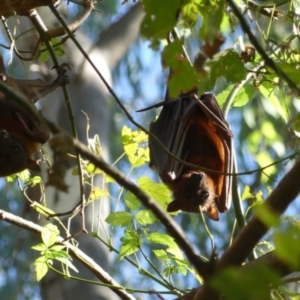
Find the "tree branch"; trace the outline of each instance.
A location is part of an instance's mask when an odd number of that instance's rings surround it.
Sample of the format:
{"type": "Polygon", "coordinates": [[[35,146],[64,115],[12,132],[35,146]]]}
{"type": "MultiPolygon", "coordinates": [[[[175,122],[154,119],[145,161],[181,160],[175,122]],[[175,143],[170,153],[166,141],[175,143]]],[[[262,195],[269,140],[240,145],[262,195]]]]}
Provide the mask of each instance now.
{"type": "MultiPolygon", "coordinates": [[[[64,241],[64,240],[61,236],[57,241],[58,244],[66,245],[71,255],[88,269],[100,280],[104,283],[114,286],[116,288],[111,288],[121,299],[128,300],[135,300],[135,298],[124,290],[124,288],[117,282],[93,260],[79,249],[79,248],[69,243],[64,241]]],[[[28,221],[20,217],[14,215],[6,211],[0,210],[0,220],[3,220],[9,223],[17,226],[36,234],[41,234],[42,227],[30,221],[28,221]]]]}
{"type": "MultiPolygon", "coordinates": [[[[259,241],[267,232],[271,226],[263,222],[259,217],[255,216],[249,222],[240,232],[235,239],[232,244],[217,263],[215,270],[215,274],[229,266],[239,266],[247,257],[251,251],[259,241]]],[[[300,192],[299,178],[300,176],[300,162],[298,162],[283,178],[264,203],[261,208],[272,212],[273,218],[279,220],[281,214],[285,211],[288,206],[297,196],[300,192]]],[[[198,300],[207,299],[214,300],[218,299],[218,296],[214,290],[210,287],[208,282],[198,291],[193,299],[198,300]]]]}
{"type": "MultiPolygon", "coordinates": [[[[211,273],[211,264],[203,261],[193,247],[182,230],[172,218],[153,200],[135,184],[129,180],[127,178],[124,174],[104,161],[102,157],[98,156],[90,151],[89,148],[79,141],[74,139],[66,133],[55,124],[45,119],[44,120],[52,132],[56,134],[64,134],[65,142],[73,146],[76,152],[82,155],[89,160],[97,167],[116,180],[120,185],[124,187],[138,198],[144,205],[146,207],[151,210],[166,228],[171,236],[174,238],[176,242],[186,255],[191,264],[195,267],[199,275],[205,278],[209,277],[211,273]]],[[[15,93],[11,87],[0,81],[0,89],[9,97],[10,97],[19,105],[32,115],[36,119],[42,122],[42,118],[41,117],[31,103],[29,103],[23,95],[19,93],[15,93]]]]}
{"type": "Polygon", "coordinates": [[[231,8],[233,13],[240,22],[240,24],[242,28],[247,35],[252,44],[260,55],[261,55],[266,64],[267,65],[274,70],[276,74],[286,82],[292,90],[296,91],[299,96],[300,94],[300,90],[297,85],[282,69],[278,67],[271,57],[265,51],[256,38],[252,32],[243,15],[233,0],[227,0],[228,3],[231,8]]]}
{"type": "Polygon", "coordinates": [[[165,227],[176,242],[186,255],[191,264],[195,267],[199,275],[206,279],[210,275],[211,271],[211,267],[210,263],[205,262],[200,258],[198,253],[194,249],[191,245],[185,234],[172,217],[165,212],[160,206],[143,191],[136,185],[132,182],[121,172],[104,161],[102,157],[98,156],[90,151],[89,148],[79,141],[77,140],[73,140],[73,145],[75,150],[91,162],[97,167],[113,178],[118,183],[138,198],[143,204],[146,207],[152,211],[165,227]]]}

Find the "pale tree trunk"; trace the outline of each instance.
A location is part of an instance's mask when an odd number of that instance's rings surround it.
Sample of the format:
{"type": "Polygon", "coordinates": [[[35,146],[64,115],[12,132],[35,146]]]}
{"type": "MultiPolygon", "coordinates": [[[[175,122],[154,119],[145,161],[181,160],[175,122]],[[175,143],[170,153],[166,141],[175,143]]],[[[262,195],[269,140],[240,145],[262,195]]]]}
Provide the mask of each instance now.
{"type": "MultiPolygon", "coordinates": [[[[67,55],[61,60],[70,64],[72,72],[68,72],[71,83],[68,88],[76,122],[79,138],[86,143],[87,135],[87,114],[90,124],[89,137],[93,137],[95,133],[99,135],[104,155],[108,160],[109,156],[108,142],[109,138],[109,122],[113,112],[108,110],[107,102],[109,93],[96,74],[85,60],[71,40],[66,45],[67,55]]],[[[129,47],[138,36],[140,24],[143,16],[142,10],[140,6],[134,6],[118,21],[105,31],[97,44],[93,46],[86,36],[77,31],[75,36],[109,83],[111,84],[111,71],[125,54],[129,47]]],[[[114,299],[118,298],[110,289],[99,286],[72,280],[67,280],[53,272],[48,273],[41,286],[42,299],[48,300],[87,299],[91,300],[114,299]]],[[[56,212],[64,212],[72,209],[79,200],[79,181],[78,176],[71,176],[71,169],[65,180],[69,186],[69,194],[58,193],[54,188],[46,188],[47,205],[56,212]]],[[[70,124],[61,89],[59,89],[41,100],[42,113],[48,118],[70,132],[70,124]]],[[[108,249],[96,239],[87,234],[81,234],[77,239],[79,243],[79,248],[92,258],[105,270],[110,273],[111,269],[111,261],[108,249]]],[[[85,211],[85,228],[90,232],[94,220],[94,230],[96,230],[100,218],[105,219],[109,213],[109,204],[107,199],[102,199],[101,208],[97,200],[94,207],[90,205],[85,211]]],[[[75,263],[79,273],[71,273],[75,276],[99,282],[90,272],[80,265],[75,263]]],[[[74,234],[82,228],[82,220],[79,215],[72,219],[70,232],[74,234]]],[[[94,183],[102,186],[102,181],[99,177],[94,183]]],[[[99,234],[104,238],[103,229],[99,234]]],[[[38,72],[33,77],[41,77],[38,72]]],[[[46,15],[41,13],[42,18],[46,15]]]]}

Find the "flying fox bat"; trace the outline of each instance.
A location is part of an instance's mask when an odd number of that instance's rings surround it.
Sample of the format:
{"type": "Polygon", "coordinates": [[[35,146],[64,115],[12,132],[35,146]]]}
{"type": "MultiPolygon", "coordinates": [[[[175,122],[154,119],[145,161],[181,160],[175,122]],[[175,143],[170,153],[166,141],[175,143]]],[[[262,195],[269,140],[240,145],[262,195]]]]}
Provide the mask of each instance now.
{"type": "MultiPolygon", "coordinates": [[[[31,157],[33,153],[40,149],[41,145],[45,143],[49,138],[49,133],[47,129],[21,108],[12,102],[4,93],[0,91],[0,177],[7,176],[21,171],[27,168],[32,170],[39,171],[40,169],[37,163],[31,157]]],[[[39,79],[33,80],[22,80],[10,77],[6,74],[2,63],[0,61],[0,80],[4,82],[19,92],[23,93],[27,97],[28,101],[34,104],[37,100],[46,95],[55,89],[68,81],[63,69],[57,78],[52,83],[48,84],[39,79]]]]}
{"type": "Polygon", "coordinates": [[[198,98],[196,92],[194,91],[189,93],[183,94],[174,100],[169,99],[167,92],[165,101],[151,107],[164,106],[156,122],[150,123],[150,133],[159,139],[166,148],[176,157],[187,163],[199,166],[199,169],[186,166],[176,160],[166,153],[150,134],[149,137],[150,159],[150,167],[158,171],[162,180],[170,189],[173,193],[173,200],[167,207],[167,212],[173,212],[179,210],[190,212],[199,213],[201,208],[212,220],[219,220],[219,212],[226,212],[230,206],[231,177],[220,173],[231,173],[233,164],[232,151],[232,133],[224,118],[214,95],[210,93],[205,94],[198,98]],[[219,173],[205,171],[201,168],[210,169],[219,173]]]}

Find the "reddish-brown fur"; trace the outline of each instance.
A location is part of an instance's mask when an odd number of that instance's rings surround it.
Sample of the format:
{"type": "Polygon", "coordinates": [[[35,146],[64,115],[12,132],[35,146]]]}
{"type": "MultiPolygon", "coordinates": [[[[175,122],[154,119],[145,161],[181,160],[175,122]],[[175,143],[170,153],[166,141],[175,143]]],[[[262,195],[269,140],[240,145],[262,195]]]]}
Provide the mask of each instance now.
{"type": "MultiPolygon", "coordinates": [[[[21,171],[27,168],[38,171],[40,169],[37,163],[31,157],[33,153],[40,149],[41,145],[49,140],[49,134],[46,128],[40,122],[36,122],[34,118],[10,101],[3,92],[0,91],[0,176],[7,176],[21,171]]],[[[69,82],[65,70],[61,69],[57,78],[52,83],[47,84],[40,79],[30,80],[23,80],[11,77],[6,74],[4,64],[0,53],[0,80],[18,92],[23,94],[32,105],[39,99],[51,92],[58,87],[69,82]]]]}
{"type": "Polygon", "coordinates": [[[2,97],[0,100],[0,176],[7,176],[11,174],[19,172],[27,168],[38,171],[39,167],[34,160],[31,159],[32,154],[40,148],[42,144],[48,140],[50,134],[41,125],[36,123],[30,116],[8,100],[2,97]]]}
{"type": "MultiPolygon", "coordinates": [[[[173,192],[174,201],[169,204],[168,211],[172,211],[181,210],[189,212],[199,212],[201,206],[203,210],[213,219],[218,220],[218,212],[215,205],[215,201],[221,193],[224,180],[223,175],[205,172],[201,170],[195,170],[188,167],[184,166],[180,176],[175,180],[170,180],[170,178],[162,178],[165,183],[173,192]]],[[[222,172],[225,172],[225,150],[220,138],[216,133],[215,125],[211,122],[198,105],[195,105],[195,112],[186,136],[183,151],[183,156],[187,155],[185,161],[194,165],[222,172]]]]}

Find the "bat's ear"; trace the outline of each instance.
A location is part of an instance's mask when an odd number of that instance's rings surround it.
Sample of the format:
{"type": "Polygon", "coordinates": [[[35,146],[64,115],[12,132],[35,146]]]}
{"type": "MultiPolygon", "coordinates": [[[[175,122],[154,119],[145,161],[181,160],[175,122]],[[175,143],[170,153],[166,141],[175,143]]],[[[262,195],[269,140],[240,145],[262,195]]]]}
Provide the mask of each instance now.
{"type": "Polygon", "coordinates": [[[177,201],[173,201],[169,203],[167,207],[167,212],[175,212],[179,210],[180,210],[180,208],[177,201]]]}
{"type": "Polygon", "coordinates": [[[211,205],[206,211],[207,216],[213,220],[218,221],[219,219],[219,215],[218,211],[216,207],[211,205]]]}
{"type": "Polygon", "coordinates": [[[36,161],[33,160],[29,158],[27,161],[26,166],[26,168],[31,169],[29,170],[40,172],[41,170],[39,166],[36,162],[36,161]]]}

